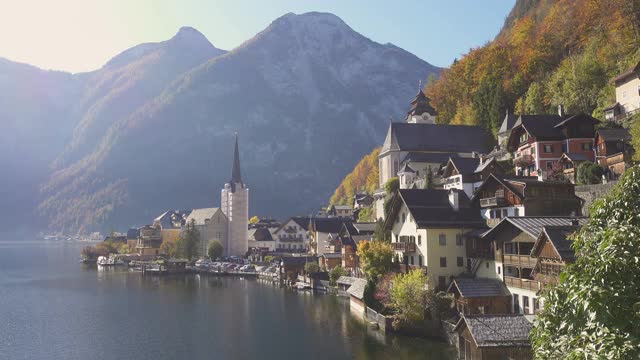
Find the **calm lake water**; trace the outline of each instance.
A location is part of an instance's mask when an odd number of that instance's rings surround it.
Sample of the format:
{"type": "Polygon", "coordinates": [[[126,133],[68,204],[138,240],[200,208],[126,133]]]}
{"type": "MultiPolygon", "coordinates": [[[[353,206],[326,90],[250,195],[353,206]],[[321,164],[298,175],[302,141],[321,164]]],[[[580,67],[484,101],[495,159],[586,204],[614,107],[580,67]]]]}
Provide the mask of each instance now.
{"type": "Polygon", "coordinates": [[[103,270],[77,262],[82,244],[45,242],[0,242],[0,359],[296,359],[445,359],[454,357],[452,349],[443,344],[422,339],[388,336],[369,329],[349,313],[348,302],[335,296],[300,293],[255,280],[191,276],[144,277],[123,268],[103,270]]]}

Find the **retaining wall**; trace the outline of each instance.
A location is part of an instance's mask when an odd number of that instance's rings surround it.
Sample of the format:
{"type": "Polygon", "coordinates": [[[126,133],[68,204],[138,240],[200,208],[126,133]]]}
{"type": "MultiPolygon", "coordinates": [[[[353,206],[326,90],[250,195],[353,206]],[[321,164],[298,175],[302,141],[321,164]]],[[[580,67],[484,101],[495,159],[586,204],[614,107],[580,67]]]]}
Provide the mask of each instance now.
{"type": "Polygon", "coordinates": [[[575,194],[584,201],[582,209],[582,213],[585,217],[589,215],[588,211],[590,206],[598,199],[603,197],[608,194],[608,193],[617,182],[618,181],[611,181],[606,184],[585,185],[575,186],[575,194]]]}

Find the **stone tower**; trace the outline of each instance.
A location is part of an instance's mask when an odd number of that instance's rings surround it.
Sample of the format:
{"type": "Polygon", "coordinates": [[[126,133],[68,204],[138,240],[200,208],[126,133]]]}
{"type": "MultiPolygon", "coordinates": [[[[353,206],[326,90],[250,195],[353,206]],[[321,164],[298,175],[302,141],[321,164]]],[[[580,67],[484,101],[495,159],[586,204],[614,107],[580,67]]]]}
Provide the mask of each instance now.
{"type": "Polygon", "coordinates": [[[231,180],[225,184],[224,188],[221,193],[221,209],[228,219],[228,229],[227,244],[224,245],[225,255],[230,256],[244,256],[248,249],[248,212],[249,190],[242,181],[241,177],[239,153],[238,142],[238,137],[236,133],[231,180]]]}

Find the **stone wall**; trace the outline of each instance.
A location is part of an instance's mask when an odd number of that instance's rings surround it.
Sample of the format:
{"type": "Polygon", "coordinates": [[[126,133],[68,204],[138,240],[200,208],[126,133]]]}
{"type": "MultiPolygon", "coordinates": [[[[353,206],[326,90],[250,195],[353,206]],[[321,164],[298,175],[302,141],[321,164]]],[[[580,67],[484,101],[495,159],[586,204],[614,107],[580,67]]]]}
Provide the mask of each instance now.
{"type": "Polygon", "coordinates": [[[605,196],[612,188],[618,181],[611,181],[606,184],[586,185],[575,186],[575,194],[583,200],[582,214],[585,216],[589,215],[588,209],[596,200],[605,196]]]}

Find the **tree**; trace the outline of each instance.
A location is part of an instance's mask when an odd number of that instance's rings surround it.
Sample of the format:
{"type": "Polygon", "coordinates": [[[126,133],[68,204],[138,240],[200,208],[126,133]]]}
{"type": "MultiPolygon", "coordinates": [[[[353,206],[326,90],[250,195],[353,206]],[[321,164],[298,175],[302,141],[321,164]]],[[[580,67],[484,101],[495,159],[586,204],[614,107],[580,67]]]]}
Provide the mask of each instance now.
{"type": "Polygon", "coordinates": [[[384,229],[384,222],[381,218],[376,221],[376,226],[374,232],[374,239],[378,241],[387,242],[389,242],[390,238],[390,232],[384,229]]]}
{"type": "Polygon", "coordinates": [[[396,193],[399,189],[400,186],[398,177],[395,177],[388,179],[384,186],[385,190],[388,195],[392,195],[396,193]]]}
{"type": "Polygon", "coordinates": [[[260,219],[258,216],[254,216],[250,218],[249,223],[251,224],[255,224],[259,223],[260,219]]]}
{"type": "Polygon", "coordinates": [[[177,248],[179,256],[192,260],[196,255],[198,251],[198,245],[200,241],[200,235],[199,231],[196,227],[194,218],[183,230],[180,235],[177,244],[177,248]]]}
{"type": "Polygon", "coordinates": [[[96,245],[97,250],[102,253],[111,254],[115,254],[119,253],[119,244],[110,240],[106,240],[96,245]]]}
{"type": "Polygon", "coordinates": [[[222,255],[224,251],[223,245],[218,241],[214,241],[209,244],[209,245],[207,253],[210,259],[214,260],[220,258],[222,255]]]}
{"type": "Polygon", "coordinates": [[[433,189],[434,185],[433,170],[432,172],[431,166],[428,166],[426,170],[426,176],[424,185],[423,189],[427,190],[432,189],[433,189]]]}
{"type": "Polygon", "coordinates": [[[358,222],[370,222],[374,220],[375,220],[374,210],[373,207],[364,207],[359,210],[358,215],[358,222]]]}
{"type": "Polygon", "coordinates": [[[128,244],[126,243],[119,243],[117,247],[117,253],[120,254],[127,254],[131,252],[131,250],[128,244]]]}
{"type": "Polygon", "coordinates": [[[640,167],[636,166],[627,170],[620,180],[607,196],[595,202],[590,211],[591,217],[588,222],[573,238],[572,246],[576,254],[576,262],[562,271],[558,284],[542,296],[544,305],[532,333],[532,346],[537,359],[561,358],[570,359],[636,359],[640,357],[640,312],[640,216],[640,167]]]}
{"type": "Polygon", "coordinates": [[[330,270],[329,275],[330,284],[331,286],[335,286],[336,285],[336,281],[342,276],[347,276],[348,274],[347,270],[346,270],[341,266],[337,266],[330,270]]]}
{"type": "Polygon", "coordinates": [[[178,243],[179,239],[173,239],[171,240],[166,240],[161,243],[160,248],[160,252],[165,255],[169,257],[179,257],[178,248],[178,243]]]}
{"type": "Polygon", "coordinates": [[[264,257],[264,262],[271,263],[275,260],[275,257],[270,255],[264,257]]]}
{"type": "Polygon", "coordinates": [[[631,146],[635,149],[639,149],[639,150],[635,152],[633,156],[633,160],[640,161],[640,119],[640,115],[635,115],[634,118],[635,121],[633,121],[630,127],[631,142],[631,146]]]}
{"type": "Polygon", "coordinates": [[[318,264],[319,263],[313,262],[307,262],[304,267],[304,271],[309,274],[312,274],[320,272],[320,268],[318,264]]]}
{"type": "Polygon", "coordinates": [[[421,269],[415,269],[406,274],[400,274],[396,275],[392,282],[390,289],[390,307],[396,311],[393,324],[394,329],[398,330],[403,327],[416,327],[424,320],[427,301],[427,277],[421,269]]]}
{"type": "Polygon", "coordinates": [[[376,281],[385,274],[390,271],[392,264],[393,250],[390,244],[388,243],[377,241],[368,241],[364,240],[359,243],[357,249],[357,254],[360,260],[360,265],[362,270],[368,279],[376,281]]]}
{"type": "Polygon", "coordinates": [[[597,184],[601,183],[602,179],[602,175],[605,173],[605,169],[601,166],[591,162],[584,162],[578,166],[577,171],[576,181],[580,184],[597,184]]]}

